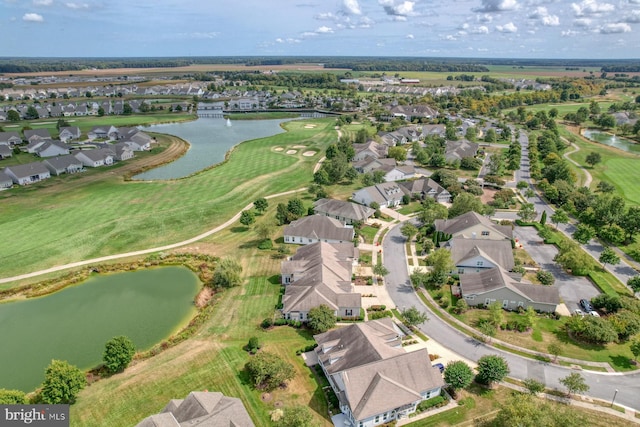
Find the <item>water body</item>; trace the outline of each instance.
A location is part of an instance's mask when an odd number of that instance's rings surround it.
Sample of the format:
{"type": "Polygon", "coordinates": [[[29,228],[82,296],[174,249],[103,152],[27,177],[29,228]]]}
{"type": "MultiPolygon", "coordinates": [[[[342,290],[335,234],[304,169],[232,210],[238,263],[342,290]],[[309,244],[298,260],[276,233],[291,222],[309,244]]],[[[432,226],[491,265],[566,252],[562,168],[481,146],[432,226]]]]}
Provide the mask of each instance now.
{"type": "Polygon", "coordinates": [[[191,145],[187,153],[178,160],[132,177],[137,180],[153,180],[176,179],[185,177],[219,163],[223,161],[227,152],[234,146],[244,141],[271,136],[285,131],[280,127],[281,123],[291,119],[259,120],[241,120],[229,122],[222,118],[200,118],[194,121],[179,123],[159,124],[143,128],[143,130],[174,135],[188,141],[191,145]]]}
{"type": "Polygon", "coordinates": [[[199,287],[199,281],[196,275],[185,267],[161,267],[147,270],[94,276],[78,286],[69,287],[50,295],[28,300],[0,304],[0,388],[17,389],[27,392],[35,389],[44,380],[44,372],[52,359],[66,360],[82,369],[90,369],[101,363],[105,343],[112,337],[122,335],[128,336],[139,350],[146,350],[184,327],[196,312],[193,301],[199,287]]]}
{"type": "Polygon", "coordinates": [[[640,144],[634,142],[630,140],[616,136],[612,134],[599,131],[591,129],[585,129],[582,134],[587,138],[595,142],[601,143],[607,145],[629,152],[640,154],[640,144]]]}

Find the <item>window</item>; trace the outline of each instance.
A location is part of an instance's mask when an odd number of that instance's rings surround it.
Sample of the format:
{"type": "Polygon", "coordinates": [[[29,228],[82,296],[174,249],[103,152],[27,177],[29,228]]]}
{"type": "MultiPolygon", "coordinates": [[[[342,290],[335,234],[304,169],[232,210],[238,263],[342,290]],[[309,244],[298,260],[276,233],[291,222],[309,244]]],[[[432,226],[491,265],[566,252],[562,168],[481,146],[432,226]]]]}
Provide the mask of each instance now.
{"type": "Polygon", "coordinates": [[[308,239],[308,242],[311,243],[312,241],[312,239],[308,239]]]}
{"type": "Polygon", "coordinates": [[[490,232],[488,231],[482,231],[481,234],[483,236],[489,236],[490,234],[490,232]]]}
{"type": "Polygon", "coordinates": [[[375,419],[375,423],[379,423],[380,419],[380,415],[376,415],[375,419]]]}
{"type": "Polygon", "coordinates": [[[503,306],[503,308],[507,308],[509,304],[509,300],[503,300],[502,308],[503,306]]]}
{"type": "Polygon", "coordinates": [[[475,296],[473,295],[469,296],[465,296],[465,299],[470,300],[474,300],[475,296]]]}
{"type": "Polygon", "coordinates": [[[484,265],[484,261],[480,260],[481,261],[477,261],[477,266],[482,267],[484,265]]]}
{"type": "Polygon", "coordinates": [[[488,298],[486,298],[485,301],[485,305],[489,305],[491,302],[492,301],[488,298]]]}
{"type": "Polygon", "coordinates": [[[353,310],[352,309],[349,309],[345,310],[345,315],[348,316],[352,316],[353,312],[353,310]]]}
{"type": "Polygon", "coordinates": [[[458,271],[457,269],[458,274],[464,274],[464,268],[458,268],[458,271]]]}

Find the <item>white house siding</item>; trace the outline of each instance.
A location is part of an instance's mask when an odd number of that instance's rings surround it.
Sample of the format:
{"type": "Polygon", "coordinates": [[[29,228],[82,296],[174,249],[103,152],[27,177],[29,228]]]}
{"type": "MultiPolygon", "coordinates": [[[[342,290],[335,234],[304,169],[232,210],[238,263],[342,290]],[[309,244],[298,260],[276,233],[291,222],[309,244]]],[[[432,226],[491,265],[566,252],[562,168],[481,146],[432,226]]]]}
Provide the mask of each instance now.
{"type": "Polygon", "coordinates": [[[484,269],[497,267],[497,265],[486,258],[481,256],[477,256],[460,261],[456,266],[457,273],[460,274],[468,273],[477,272],[483,271],[484,269]]]}

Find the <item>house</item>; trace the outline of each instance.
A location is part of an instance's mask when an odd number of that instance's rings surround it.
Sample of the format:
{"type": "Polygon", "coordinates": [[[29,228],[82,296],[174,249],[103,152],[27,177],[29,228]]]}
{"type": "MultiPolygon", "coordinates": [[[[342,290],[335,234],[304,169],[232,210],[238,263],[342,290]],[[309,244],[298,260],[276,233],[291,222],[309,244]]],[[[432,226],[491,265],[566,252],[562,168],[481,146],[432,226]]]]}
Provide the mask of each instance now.
{"type": "Polygon", "coordinates": [[[282,263],[281,270],[281,277],[282,283],[285,287],[285,292],[282,299],[282,311],[284,318],[301,321],[306,321],[310,310],[321,305],[326,305],[331,308],[337,317],[356,317],[360,315],[360,310],[362,306],[360,294],[355,292],[351,281],[354,263],[358,260],[358,251],[352,243],[333,243],[317,242],[299,248],[295,255],[282,263]]]}
{"type": "Polygon", "coordinates": [[[376,212],[368,207],[349,202],[332,199],[324,198],[316,201],[313,206],[314,212],[317,215],[322,215],[336,219],[342,222],[342,223],[351,225],[358,222],[364,222],[376,212]]]}
{"type": "Polygon", "coordinates": [[[50,178],[50,171],[40,162],[33,162],[25,164],[9,166],[5,168],[4,172],[12,179],[14,183],[21,185],[26,185],[50,178]]]}
{"type": "Polygon", "coordinates": [[[501,303],[503,308],[509,310],[516,310],[520,307],[525,309],[530,306],[539,311],[546,312],[555,312],[557,306],[560,302],[557,286],[536,285],[510,275],[503,268],[499,267],[475,273],[464,274],[460,276],[460,287],[461,295],[470,306],[489,305],[497,301],[501,303]]]}
{"type": "Polygon", "coordinates": [[[398,183],[392,182],[384,182],[386,183],[377,184],[373,186],[363,188],[357,191],[352,194],[352,199],[356,202],[370,207],[372,203],[376,203],[381,207],[394,207],[400,204],[405,193],[402,190],[398,183]]]}
{"type": "Polygon", "coordinates": [[[431,178],[422,178],[420,179],[407,181],[399,184],[406,193],[413,197],[423,199],[427,197],[431,197],[439,203],[451,203],[451,194],[445,189],[431,178]]]}
{"type": "Polygon", "coordinates": [[[89,131],[87,135],[90,140],[97,139],[109,139],[114,140],[118,138],[119,133],[117,128],[113,126],[98,126],[93,128],[89,131]]]}
{"type": "Polygon", "coordinates": [[[151,143],[153,138],[143,132],[138,131],[138,132],[127,138],[123,141],[128,145],[135,151],[147,151],[151,149],[151,143]]]}
{"type": "Polygon", "coordinates": [[[427,348],[408,353],[402,348],[402,333],[390,318],[386,318],[362,323],[357,323],[314,336],[318,345],[315,350],[318,357],[318,361],[338,399],[341,411],[353,427],[370,427],[391,422],[406,417],[415,411],[420,402],[440,395],[444,382],[439,370],[431,365],[427,348]]]}
{"type": "Polygon", "coordinates": [[[457,160],[461,160],[464,158],[473,157],[477,156],[479,144],[465,140],[459,140],[457,141],[447,141],[445,149],[445,158],[447,162],[452,162],[457,160]]]}
{"type": "Polygon", "coordinates": [[[33,129],[31,130],[24,130],[24,136],[25,140],[29,143],[37,141],[51,140],[52,138],[51,134],[49,133],[48,129],[33,129]]]}
{"type": "Polygon", "coordinates": [[[50,172],[55,175],[59,175],[63,173],[71,174],[84,171],[83,163],[73,155],[65,155],[44,160],[43,163],[50,172]]]}
{"type": "Polygon", "coordinates": [[[228,397],[219,392],[192,392],[184,399],[175,399],[170,401],[161,413],[149,416],[136,425],[136,427],[183,427],[187,426],[210,427],[254,427],[254,424],[240,399],[228,397]]]}
{"type": "Polygon", "coordinates": [[[81,130],[77,127],[61,127],[60,130],[59,135],[59,139],[64,142],[66,143],[66,142],[79,139],[81,135],[81,130]]]}
{"type": "Polygon", "coordinates": [[[65,144],[59,141],[46,141],[40,145],[34,150],[36,154],[40,157],[52,157],[69,154],[69,147],[65,144]]]}
{"type": "Polygon", "coordinates": [[[343,243],[352,242],[354,238],[354,230],[352,226],[345,226],[343,223],[336,219],[321,215],[311,215],[294,221],[284,227],[284,243],[310,244],[318,242],[337,243],[343,243]]]}
{"type": "Polygon", "coordinates": [[[355,154],[352,160],[353,162],[362,161],[368,157],[375,158],[383,158],[387,157],[388,151],[388,146],[384,145],[372,140],[370,140],[363,144],[353,144],[355,154]]]}
{"type": "Polygon", "coordinates": [[[397,162],[394,158],[378,158],[369,156],[359,161],[353,162],[353,167],[360,173],[367,173],[372,172],[379,169],[383,167],[392,167],[396,166],[397,162]]]}
{"type": "Polygon", "coordinates": [[[132,147],[125,142],[121,142],[114,144],[110,147],[115,156],[115,160],[119,161],[123,161],[128,160],[134,157],[134,153],[132,147]]]}
{"type": "Polygon", "coordinates": [[[384,165],[377,169],[385,172],[384,178],[386,182],[400,181],[410,179],[415,177],[415,167],[411,165],[384,165]]]}
{"type": "Polygon", "coordinates": [[[13,150],[7,145],[0,145],[0,159],[4,159],[9,158],[13,156],[13,150]]]}
{"type": "Polygon", "coordinates": [[[113,163],[115,156],[111,149],[101,148],[102,149],[84,150],[80,151],[74,154],[77,159],[81,161],[84,166],[91,167],[97,167],[114,164],[113,163]]]}
{"type": "Polygon", "coordinates": [[[33,141],[28,143],[26,146],[22,146],[20,149],[28,153],[35,154],[37,151],[47,140],[42,139],[38,138],[33,138],[33,141]]]}
{"type": "Polygon", "coordinates": [[[507,271],[512,270],[515,266],[512,246],[510,240],[467,239],[461,236],[459,236],[449,240],[444,246],[450,250],[452,260],[456,266],[457,270],[457,274],[463,274],[483,271],[490,268],[496,268],[500,267],[507,271]]]}
{"type": "Polygon", "coordinates": [[[395,118],[401,118],[404,120],[411,121],[415,119],[429,119],[436,118],[438,114],[437,110],[427,105],[392,105],[381,119],[388,120],[395,118]]]}
{"type": "Polygon", "coordinates": [[[511,240],[513,237],[512,226],[504,226],[496,224],[486,217],[475,212],[471,211],[454,218],[445,220],[439,219],[434,221],[435,229],[453,237],[462,236],[469,239],[482,239],[499,240],[504,239],[511,240]]]}
{"type": "Polygon", "coordinates": [[[2,170],[0,170],[0,188],[11,188],[13,185],[13,179],[2,170]]]}
{"type": "Polygon", "coordinates": [[[18,132],[0,132],[0,145],[6,145],[11,147],[22,143],[22,140],[19,135],[18,132]]]}

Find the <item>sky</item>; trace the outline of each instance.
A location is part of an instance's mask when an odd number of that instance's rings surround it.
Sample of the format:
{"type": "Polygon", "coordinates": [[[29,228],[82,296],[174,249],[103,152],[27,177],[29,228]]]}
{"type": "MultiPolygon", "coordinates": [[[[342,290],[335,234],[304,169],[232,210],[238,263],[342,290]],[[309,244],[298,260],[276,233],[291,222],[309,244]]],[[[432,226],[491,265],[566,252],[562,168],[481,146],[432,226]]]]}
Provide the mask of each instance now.
{"type": "Polygon", "coordinates": [[[89,57],[204,56],[413,56],[425,57],[640,59],[640,0],[279,0],[0,0],[0,56],[89,57]]]}

